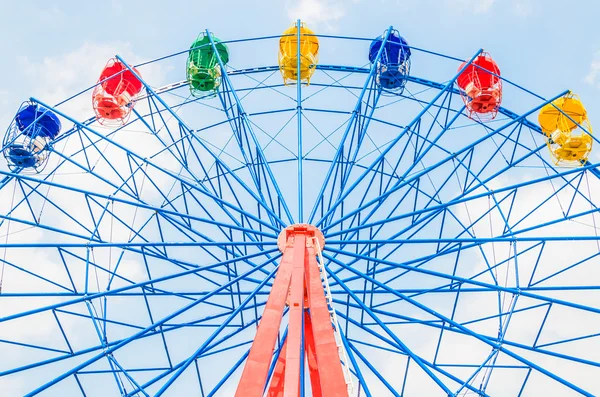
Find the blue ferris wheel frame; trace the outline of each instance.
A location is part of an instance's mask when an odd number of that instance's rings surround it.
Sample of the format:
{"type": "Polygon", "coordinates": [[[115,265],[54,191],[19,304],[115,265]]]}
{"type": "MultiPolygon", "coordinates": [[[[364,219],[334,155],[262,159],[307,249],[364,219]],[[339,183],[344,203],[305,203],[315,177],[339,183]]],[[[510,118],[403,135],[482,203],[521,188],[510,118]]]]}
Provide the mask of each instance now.
{"type": "MultiPolygon", "coordinates": [[[[512,247],[514,260],[526,252],[540,248],[540,257],[544,246],[553,242],[577,241],[598,241],[596,236],[565,235],[561,236],[519,236],[530,231],[547,227],[558,222],[550,221],[525,228],[516,233],[510,228],[509,221],[505,220],[508,231],[499,236],[481,237],[462,237],[471,225],[463,225],[464,232],[455,237],[417,238],[403,236],[408,230],[424,226],[441,213],[449,213],[452,206],[482,198],[495,201],[485,214],[495,210],[503,212],[500,208],[509,201],[508,213],[512,213],[517,189],[548,181],[562,181],[565,185],[561,189],[573,188],[575,196],[586,172],[600,179],[597,164],[587,163],[580,168],[564,170],[542,177],[483,192],[477,191],[496,177],[545,148],[545,143],[519,158],[511,159],[505,168],[493,172],[483,179],[479,176],[507,142],[514,142],[515,152],[519,142],[511,137],[511,132],[525,129],[542,134],[540,127],[526,119],[545,105],[565,95],[566,91],[549,99],[545,99],[503,78],[503,81],[537,98],[540,103],[521,115],[501,107],[499,112],[508,121],[498,128],[492,128],[477,122],[486,132],[483,136],[436,162],[419,170],[412,168],[404,170],[402,176],[386,175],[382,165],[389,151],[397,148],[397,144],[409,134],[414,133],[424,139],[420,150],[415,150],[413,164],[417,165],[430,151],[438,146],[437,141],[463,113],[464,108],[457,111],[446,98],[461,95],[454,83],[460,72],[444,84],[413,76],[405,77],[410,83],[438,91],[431,100],[422,104],[422,109],[407,125],[392,125],[399,130],[397,135],[368,166],[359,164],[358,158],[361,143],[372,121],[391,124],[385,120],[378,120],[375,113],[382,92],[375,87],[376,61],[369,67],[359,67],[328,65],[317,65],[317,71],[366,76],[363,86],[357,89],[356,104],[352,111],[347,112],[349,119],[335,153],[331,160],[314,204],[305,219],[304,162],[311,160],[304,156],[303,137],[303,114],[308,110],[304,107],[303,88],[301,84],[296,85],[296,108],[267,110],[260,114],[273,114],[287,112],[295,113],[297,121],[297,150],[295,155],[297,164],[297,213],[285,202],[285,195],[272,169],[251,119],[257,114],[245,112],[240,91],[234,88],[231,77],[277,72],[278,66],[271,66],[233,70],[228,70],[219,58],[222,71],[222,85],[216,93],[227,119],[218,124],[228,124],[246,165],[239,169],[233,168],[222,159],[199,134],[204,131],[210,131],[214,124],[196,130],[189,126],[174,108],[179,108],[187,102],[197,102],[198,98],[186,100],[175,106],[168,104],[161,96],[186,85],[185,81],[157,89],[152,88],[141,76],[137,75],[147,92],[142,99],[148,100],[152,120],[163,117],[163,112],[176,121],[178,130],[182,137],[187,137],[207,153],[223,172],[217,176],[212,176],[204,169],[204,176],[193,181],[164,168],[151,158],[142,157],[136,152],[112,139],[115,134],[135,122],[142,122],[150,132],[156,132],[157,128],[148,121],[149,117],[132,108],[136,119],[108,134],[99,133],[93,126],[95,119],[91,118],[82,122],[66,114],[59,106],[80,94],[75,95],[54,107],[35,98],[30,100],[50,110],[63,119],[73,124],[73,128],[58,137],[50,150],[52,155],[61,156],[56,148],[60,142],[72,136],[84,133],[95,138],[85,145],[82,141],[81,153],[85,156],[87,164],[80,164],[69,158],[62,156],[61,164],[68,163],[81,169],[116,189],[113,194],[106,194],[53,181],[52,172],[40,178],[15,172],[0,171],[4,177],[0,183],[0,191],[12,184],[26,185],[28,192],[23,191],[23,199],[16,204],[11,204],[12,209],[23,204],[33,211],[34,204],[29,201],[35,196],[41,196],[50,205],[61,208],[43,193],[42,188],[55,188],[83,195],[102,209],[99,219],[95,220],[95,229],[85,228],[90,235],[79,234],[31,220],[15,218],[10,214],[0,215],[0,225],[16,222],[74,238],[83,242],[31,243],[7,242],[0,247],[13,250],[50,248],[59,250],[86,249],[86,258],[79,258],[85,265],[85,286],[84,291],[59,285],[68,292],[36,293],[2,292],[0,298],[58,297],[71,299],[60,303],[18,313],[0,318],[0,324],[39,313],[60,311],[63,307],[80,303],[87,305],[88,313],[78,315],[92,321],[101,343],[96,346],[78,352],[71,349],[68,335],[63,331],[60,320],[55,316],[63,338],[69,346],[69,350],[51,349],[43,345],[23,346],[52,352],[60,355],[50,359],[0,372],[1,377],[91,353],[93,356],[31,391],[28,395],[35,395],[72,376],[85,396],[85,389],[79,379],[84,374],[100,374],[100,370],[84,370],[97,361],[106,359],[111,369],[102,371],[111,373],[122,395],[148,395],[144,390],[156,384],[162,385],[155,395],[163,395],[184,371],[195,363],[201,390],[204,395],[202,382],[196,359],[214,354],[215,349],[228,340],[234,340],[241,333],[256,325],[260,319],[258,311],[265,303],[256,301],[257,297],[268,295],[268,290],[277,268],[270,269],[279,259],[276,244],[277,235],[281,229],[291,224],[307,222],[320,227],[328,239],[322,256],[330,264],[326,268],[331,281],[334,303],[347,311],[338,310],[338,316],[345,321],[345,328],[341,335],[352,366],[352,374],[358,380],[359,388],[367,396],[373,395],[369,388],[370,381],[364,372],[379,380],[387,390],[396,395],[403,395],[408,376],[408,364],[403,381],[402,390],[398,390],[369,360],[360,346],[368,346],[374,349],[383,349],[371,343],[347,338],[350,325],[360,329],[395,351],[404,355],[431,378],[434,383],[448,395],[457,395],[467,390],[486,396],[484,380],[479,387],[471,383],[475,376],[494,366],[496,357],[501,353],[520,362],[504,368],[527,369],[527,375],[521,385],[519,396],[525,389],[531,372],[536,371],[583,395],[593,396],[592,393],[515,352],[517,348],[535,353],[577,362],[594,367],[600,367],[600,362],[597,362],[507,340],[502,329],[494,338],[474,331],[464,324],[421,303],[415,297],[434,290],[390,287],[391,280],[381,281],[377,277],[393,269],[436,277],[447,281],[446,289],[458,288],[464,294],[485,291],[509,294],[515,298],[509,313],[501,312],[496,316],[501,325],[509,322],[505,317],[520,312],[526,312],[540,307],[547,308],[546,317],[554,304],[600,315],[600,308],[545,296],[542,291],[570,291],[589,287],[576,288],[568,286],[504,286],[478,280],[478,274],[467,277],[427,269],[421,265],[430,259],[439,255],[456,254],[457,263],[461,251],[486,244],[505,243],[512,247]],[[137,332],[128,337],[110,342],[106,340],[106,324],[112,321],[104,312],[104,317],[98,315],[91,302],[113,296],[134,296],[143,297],[151,291],[156,292],[155,284],[202,272],[227,268],[238,263],[247,263],[250,270],[230,273],[228,281],[203,294],[189,294],[192,302],[145,327],[136,326],[137,332]],[[407,302],[432,316],[438,318],[439,322],[426,322],[425,326],[437,329],[441,332],[457,332],[487,345],[492,352],[469,379],[461,379],[433,361],[427,361],[412,351],[390,327],[390,323],[401,321],[407,323],[424,324],[423,320],[386,309],[372,304],[376,295],[389,294],[395,300],[407,302]],[[130,343],[152,336],[156,333],[161,333],[165,351],[169,351],[164,334],[171,330],[194,326],[215,319],[223,320],[210,337],[187,359],[167,367],[146,368],[146,370],[159,371],[159,375],[141,384],[129,373],[134,373],[120,364],[113,354],[130,343]],[[465,183],[465,189],[452,201],[434,204],[433,194],[422,194],[430,198],[424,208],[419,209],[419,195],[415,193],[412,212],[394,214],[384,219],[372,219],[373,215],[387,198],[418,182],[419,178],[426,176],[454,159],[459,163],[439,188],[440,191],[450,178],[457,176],[459,167],[469,168],[466,164],[476,146],[489,138],[499,136],[503,139],[499,148],[491,154],[490,160],[471,176],[470,184],[465,183]],[[237,232],[244,239],[217,241],[197,233],[195,241],[168,241],[163,237],[158,241],[138,241],[118,242],[108,241],[101,237],[98,230],[105,215],[126,226],[128,219],[118,215],[109,208],[116,203],[153,211],[179,228],[190,230],[192,221],[220,229],[225,237],[237,232]],[[92,271],[101,267],[92,258],[94,249],[102,249],[112,247],[135,253],[144,258],[161,258],[185,269],[181,272],[130,284],[124,287],[93,292],[90,287],[92,271]],[[194,215],[191,211],[182,212],[165,196],[165,204],[159,207],[142,201],[137,187],[129,185],[135,182],[133,175],[138,172],[143,173],[146,180],[153,183],[147,168],[156,169],[189,190],[189,194],[211,200],[229,217],[232,223],[227,223],[213,218],[194,215]],[[106,142],[122,151],[130,162],[131,175],[122,175],[113,168],[121,180],[120,186],[102,175],[95,172],[87,157],[87,151],[95,150],[103,158],[102,149],[99,145],[106,142]],[[216,248],[232,257],[224,260],[214,257],[218,261],[211,265],[191,267],[160,253],[160,249],[165,250],[169,247],[192,247],[207,250],[216,248]],[[195,322],[184,322],[174,325],[168,322],[201,303],[211,304],[210,298],[219,295],[231,298],[232,305],[227,312],[195,322]],[[444,245],[432,256],[401,262],[377,256],[377,249],[384,247],[399,247],[408,244],[426,245],[431,244],[444,245]],[[376,197],[370,198],[368,188],[356,200],[359,204],[356,208],[344,211],[343,206],[349,196],[361,190],[361,183],[374,175],[388,178],[388,184],[376,197]],[[251,197],[257,203],[257,213],[247,210],[237,203],[223,199],[226,195],[224,184],[231,186],[237,183],[238,189],[251,197]],[[255,318],[238,327],[226,336],[217,339],[222,331],[245,310],[252,310],[256,312],[255,318]],[[408,228],[400,230],[386,238],[377,238],[378,231],[386,224],[407,219],[414,220],[408,228]],[[435,112],[431,126],[444,119],[443,125],[436,138],[429,138],[429,132],[420,131],[422,119],[431,111],[435,112]],[[350,314],[350,309],[357,310],[370,317],[386,336],[374,330],[369,323],[357,319],[350,314]],[[519,297],[534,299],[542,303],[519,309],[515,309],[519,297]],[[363,271],[353,266],[361,260],[372,264],[372,268],[363,271]],[[256,286],[250,291],[240,291],[239,282],[249,282],[256,286]],[[348,287],[355,280],[364,280],[364,288],[348,287]],[[442,376],[461,386],[452,391],[442,376]],[[367,238],[359,238],[362,230],[376,230],[367,238]],[[244,179],[237,174],[243,168],[248,170],[249,178],[244,179]],[[132,387],[128,392],[119,376],[124,376],[132,387]],[[245,247],[254,247],[258,252],[244,254],[245,247]],[[518,251],[517,244],[529,244],[528,248],[518,251]],[[359,177],[352,180],[350,176],[358,169],[359,177]],[[261,263],[253,263],[254,259],[263,257],[261,263]],[[499,200],[495,197],[506,194],[499,200]],[[387,321],[381,317],[394,320],[387,321]]],[[[246,357],[247,353],[240,357],[206,395],[215,395],[241,365],[246,357]]],[[[187,159],[177,146],[181,139],[171,135],[172,143],[164,143],[165,150],[171,153],[185,168],[187,159]]],[[[594,214],[598,209],[569,214],[573,199],[564,219],[571,219],[594,214]]],[[[278,35],[222,42],[226,44],[240,43],[278,38],[278,35]]],[[[410,46],[414,52],[421,52],[459,62],[463,60],[410,46]]],[[[354,38],[330,35],[315,35],[320,38],[366,41],[371,39],[354,38]]],[[[121,277],[116,270],[102,268],[113,278],[121,277]]],[[[338,80],[328,86],[310,83],[320,89],[331,88],[339,84],[338,80]]],[[[51,285],[58,285],[55,281],[40,275],[35,276],[51,285]]],[[[222,352],[239,348],[239,343],[216,350],[222,352]]],[[[64,216],[74,222],[81,224],[77,218],[62,210],[64,216]]],[[[181,52],[136,66],[136,68],[177,55],[181,52]]],[[[587,339],[590,335],[582,335],[568,340],[570,342],[587,339]]],[[[336,113],[336,110],[318,109],[323,113],[336,113]]],[[[63,259],[63,264],[68,274],[69,270],[68,261],[63,259]]],[[[398,95],[400,97],[420,101],[409,95],[398,95]]],[[[24,344],[3,340],[5,344],[20,345],[24,344]]],[[[545,319],[537,333],[539,338],[545,323],[545,319]]],[[[479,49],[465,67],[480,54],[479,49]]],[[[8,266],[17,267],[14,263],[3,260],[8,266]]],[[[124,58],[116,57],[125,65],[129,65],[124,58]]],[[[160,294],[168,295],[173,293],[163,289],[160,294]]],[[[393,167],[395,175],[401,159],[393,167]]],[[[501,262],[491,265],[492,269],[503,264],[501,262]]],[[[151,306],[146,299],[147,310],[151,312],[151,306]]],[[[142,230],[135,231],[133,225],[129,227],[134,234],[142,230]]],[[[92,204],[88,201],[89,210],[92,215],[92,204]]],[[[453,307],[458,305],[458,292],[453,307]]],[[[534,213],[535,209],[526,214],[525,218],[534,213]]],[[[445,227],[443,219],[439,230],[445,227]]],[[[534,274],[540,259],[534,265],[534,274]]],[[[209,33],[211,44],[214,49],[214,43],[209,33]]],[[[276,348],[274,362],[279,352],[276,348]]],[[[435,356],[441,348],[438,344],[435,356]]],[[[243,95],[253,91],[249,88],[243,95]]],[[[131,73],[137,73],[129,66],[131,73]]],[[[578,262],[569,267],[577,267],[578,262]]],[[[163,126],[167,128],[163,118],[163,126]]],[[[551,200],[552,196],[543,201],[551,200]]]]}

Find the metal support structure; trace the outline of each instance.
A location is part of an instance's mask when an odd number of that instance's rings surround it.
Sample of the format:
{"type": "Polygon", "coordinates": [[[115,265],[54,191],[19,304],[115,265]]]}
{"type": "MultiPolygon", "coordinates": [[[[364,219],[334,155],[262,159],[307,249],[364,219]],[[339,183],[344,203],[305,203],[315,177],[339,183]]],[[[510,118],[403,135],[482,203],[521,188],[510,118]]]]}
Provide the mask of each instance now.
{"type": "MultiPolygon", "coordinates": [[[[253,169],[254,164],[263,168],[266,174],[265,183],[271,185],[274,192],[279,199],[282,200],[283,196],[265,155],[249,120],[248,116],[243,107],[240,99],[233,87],[226,68],[216,47],[212,36],[208,30],[206,30],[207,37],[209,38],[212,48],[220,66],[223,79],[228,90],[225,94],[220,91],[219,95],[223,102],[224,95],[232,95],[236,105],[229,108],[232,114],[229,120],[237,137],[238,143],[249,167],[257,190],[256,194],[262,198],[263,205],[267,206],[272,212],[268,214],[275,219],[278,225],[283,226],[284,224],[282,220],[274,216],[275,206],[269,192],[269,203],[265,200],[258,175],[253,169]],[[250,136],[254,145],[255,158],[249,158],[246,156],[252,156],[253,151],[248,141],[242,138],[242,134],[250,136]],[[235,120],[239,120],[239,126],[235,127],[235,120]]],[[[285,201],[280,202],[289,221],[292,222],[292,216],[285,201]]]]}
{"type": "MultiPolygon", "coordinates": [[[[0,384],[21,377],[27,381],[18,395],[70,394],[85,395],[103,378],[107,396],[168,396],[183,389],[205,397],[229,396],[243,367],[238,397],[424,395],[498,395],[498,385],[515,388],[504,396],[544,394],[539,389],[559,386],[579,395],[599,395],[600,389],[584,375],[600,368],[591,346],[599,337],[599,284],[593,269],[600,255],[597,164],[588,162],[577,168],[555,168],[545,155],[544,137],[534,113],[549,100],[502,78],[514,92],[524,93],[535,104],[517,113],[502,107],[494,124],[466,119],[452,78],[441,83],[418,76],[405,76],[409,86],[399,96],[381,96],[372,66],[316,65],[315,78],[309,87],[301,85],[301,21],[291,30],[291,54],[297,44],[296,87],[283,88],[276,67],[238,59],[226,66],[219,59],[222,81],[212,104],[204,97],[185,97],[186,80],[154,88],[142,65],[135,66],[144,89],[128,123],[115,129],[96,128],[95,118],[77,121],[62,105],[84,91],[52,107],[34,99],[71,125],[48,148],[50,161],[43,173],[27,175],[27,170],[0,171],[0,267],[7,272],[0,293],[0,357],[0,384]],[[283,261],[275,248],[281,227],[304,221],[316,224],[328,237],[326,249],[318,229],[299,223],[283,231],[283,261]],[[11,332],[27,321],[50,333],[33,338],[29,332],[11,332]],[[318,135],[306,135],[308,124],[318,135]],[[284,147],[279,156],[270,146],[284,147]]],[[[325,52],[334,38],[362,48],[372,39],[321,35],[325,52]]],[[[413,51],[453,64],[463,60],[412,47],[413,51]]],[[[241,43],[268,38],[230,40],[232,51],[241,43]]]]}
{"type": "Polygon", "coordinates": [[[268,397],[295,397],[303,395],[304,385],[302,373],[305,364],[304,357],[308,359],[313,395],[320,397],[325,389],[328,397],[348,397],[348,381],[345,377],[340,354],[344,349],[336,341],[330,305],[327,301],[317,257],[325,243],[322,233],[314,227],[306,224],[297,224],[284,229],[278,239],[278,245],[283,254],[282,260],[266,304],[264,312],[246,362],[236,393],[236,397],[262,397],[266,386],[270,382],[268,397]],[[269,380],[268,375],[283,314],[286,304],[289,308],[287,336],[276,363],[273,377],[269,380]]]}
{"type": "Polygon", "coordinates": [[[297,71],[296,69],[297,77],[297,95],[296,99],[297,115],[297,125],[298,147],[297,153],[298,159],[298,193],[298,222],[300,223],[304,222],[303,207],[303,201],[304,197],[303,192],[303,145],[302,122],[302,99],[301,76],[301,39],[301,21],[299,18],[297,21],[297,71]]]}

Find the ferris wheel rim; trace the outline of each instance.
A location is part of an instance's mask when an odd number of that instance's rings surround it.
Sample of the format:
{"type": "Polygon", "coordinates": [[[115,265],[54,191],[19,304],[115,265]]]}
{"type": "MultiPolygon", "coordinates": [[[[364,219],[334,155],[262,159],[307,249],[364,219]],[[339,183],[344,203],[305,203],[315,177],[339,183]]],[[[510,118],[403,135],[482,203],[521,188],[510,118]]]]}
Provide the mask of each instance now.
{"type": "MultiPolygon", "coordinates": [[[[5,175],[6,178],[18,178],[20,179],[33,181],[36,180],[35,178],[26,176],[23,176],[8,172],[2,172],[2,175],[5,175]]],[[[330,273],[333,279],[335,279],[337,285],[343,287],[341,288],[346,287],[346,283],[343,279],[339,278],[335,272],[330,273]]],[[[374,279],[371,281],[371,278],[367,275],[359,275],[359,277],[363,277],[366,281],[368,279],[374,284],[375,284],[382,288],[386,287],[380,282],[374,279]]],[[[261,241],[257,240],[256,242],[248,242],[248,245],[263,246],[267,246],[271,244],[267,241],[261,241]]],[[[332,248],[334,249],[328,248],[325,249],[331,253],[335,253],[337,249],[337,253],[342,253],[347,254],[347,250],[332,248]]],[[[90,239],[90,243],[86,246],[90,247],[101,246],[102,242],[98,240],[93,242],[92,241],[91,237],[90,239]]],[[[513,118],[514,121],[513,115],[517,117],[515,118],[519,118],[523,116],[522,115],[518,115],[507,110],[505,115],[509,118],[513,118]]],[[[509,292],[517,294],[526,296],[528,292],[525,292],[517,290],[511,290],[507,292],[509,292]]],[[[590,171],[595,169],[596,165],[590,164],[586,164],[583,169],[587,170],[591,170],[590,171]]],[[[490,285],[485,285],[481,284],[480,287],[489,288],[493,290],[501,287],[498,285],[494,286],[490,285]]],[[[339,240],[336,240],[339,242],[340,246],[345,244],[349,241],[345,239],[340,236],[339,240]]],[[[265,232],[263,232],[263,237],[267,238],[271,238],[276,235],[274,234],[269,234],[265,232]]],[[[275,232],[278,230],[273,226],[275,225],[269,225],[266,223],[262,225],[266,227],[271,226],[271,230],[275,232]]],[[[117,197],[105,196],[104,199],[117,200],[122,200],[117,197]]],[[[397,295],[397,296],[407,300],[408,302],[411,298],[403,294],[401,295],[397,295]]],[[[159,245],[163,244],[168,244],[168,242],[162,242],[164,243],[156,242],[149,242],[148,244],[152,245],[153,244],[159,245]]],[[[269,280],[269,279],[266,274],[265,277],[262,281],[264,282],[263,286],[267,284],[269,280]]],[[[472,391],[476,391],[477,389],[468,384],[465,386],[472,391]]],[[[414,78],[414,80],[410,80],[414,83],[421,82],[423,82],[423,79],[420,79],[414,78]]],[[[327,255],[329,260],[333,260],[334,262],[337,260],[331,259],[336,257],[331,255],[325,254],[327,255]]],[[[578,387],[573,384],[570,385],[574,386],[573,390],[575,390],[582,391],[578,387]]],[[[519,237],[512,237],[515,243],[519,241],[519,237]]],[[[580,171],[567,171],[569,172],[562,173],[560,174],[574,173],[580,171]]],[[[7,180],[6,181],[6,182],[3,181],[2,185],[6,185],[11,181],[7,180]]],[[[280,219],[282,227],[286,225],[284,221],[280,219]]],[[[462,280],[472,284],[474,280],[462,280]]],[[[156,280],[149,280],[148,283],[149,284],[156,282],[156,280]]],[[[277,256],[276,256],[268,260],[273,261],[277,259],[277,256]]],[[[341,265],[339,266],[345,265],[342,261],[337,263],[341,265]]],[[[388,265],[392,264],[397,265],[399,265],[397,263],[389,262],[388,265]]],[[[334,234],[332,235],[335,236],[340,234],[344,234],[342,232],[338,232],[338,234],[334,234]]],[[[380,261],[382,264],[386,264],[384,259],[380,261]]],[[[173,86],[169,85],[167,90],[173,88],[173,86]]],[[[235,174],[235,170],[231,170],[231,174],[235,174]]],[[[425,368],[429,366],[427,364],[423,364],[424,368],[425,368]]],[[[42,102],[35,100],[37,102],[45,106],[42,102]]],[[[143,206],[142,202],[137,204],[139,206],[143,206]]],[[[89,299],[92,300],[96,298],[90,296],[89,299]]],[[[351,187],[350,190],[351,191],[357,187],[351,187]]],[[[368,242],[372,242],[377,240],[367,240],[368,242]]],[[[268,250],[264,252],[271,252],[274,250],[268,250]]],[[[220,242],[216,242],[213,244],[218,245],[219,243],[220,242]]],[[[216,264],[213,266],[219,266],[222,264],[216,264]]],[[[257,201],[257,202],[261,200],[255,197],[257,201]]],[[[442,239],[438,239],[435,241],[442,241],[442,239]]],[[[457,279],[454,277],[452,277],[452,281],[453,280],[457,279]]],[[[73,371],[72,374],[76,373],[78,371],[73,371]]],[[[351,270],[351,266],[346,269],[351,270]]],[[[65,377],[70,376],[65,373],[65,377]]],[[[326,232],[327,228],[322,229],[326,232]]],[[[323,68],[322,70],[327,70],[327,68],[323,68]]],[[[594,173],[596,176],[600,176],[598,174],[594,173]]],[[[357,354],[360,354],[360,352],[356,351],[357,354]]],[[[233,225],[234,229],[237,226],[233,225]]],[[[120,243],[110,243],[113,244],[118,244],[120,243]]],[[[120,245],[125,245],[121,242],[120,245]]],[[[562,97],[563,94],[558,95],[562,97]]],[[[179,244],[175,242],[174,242],[173,244],[179,244]]],[[[417,270],[421,272],[422,269],[417,270]]],[[[455,325],[461,325],[457,323],[456,323],[455,325]]],[[[361,361],[365,361],[363,355],[363,360],[361,361]]],[[[142,244],[143,243],[138,243],[138,245],[142,244]]],[[[300,88],[300,85],[298,85],[298,88],[300,88]]],[[[89,119],[90,122],[93,119],[89,119]]],[[[290,222],[293,219],[289,219],[290,222]]],[[[198,243],[199,246],[202,243],[198,243]]],[[[271,278],[273,274],[271,272],[271,278]]],[[[321,37],[326,37],[324,36],[318,36],[321,37]]],[[[334,239],[334,244],[336,243],[334,239]]],[[[3,374],[1,373],[0,373],[1,376],[3,374]]],[[[381,240],[382,242],[385,240],[381,240]]],[[[190,243],[188,244],[192,244],[194,243],[190,243]]],[[[262,254],[258,254],[256,255],[260,255],[262,254]]],[[[409,269],[407,266],[407,270],[409,269]]],[[[350,292],[352,291],[348,291],[346,292],[350,292]]],[[[134,392],[130,392],[130,394],[132,393],[134,392]]],[[[319,69],[318,66],[317,69],[319,69]]],[[[237,228],[240,229],[240,227],[237,228]]],[[[398,243],[401,244],[401,242],[398,243]]],[[[174,83],[177,84],[179,83],[174,83]]],[[[132,121],[133,122],[136,120],[132,121]]],[[[494,131],[496,130],[495,128],[494,131]]],[[[327,238],[327,233],[326,236],[327,238]]],[[[564,237],[567,238],[569,237],[564,237]]],[[[199,270],[194,270],[197,271],[199,270]]],[[[343,312],[342,315],[343,317],[343,312]]]]}

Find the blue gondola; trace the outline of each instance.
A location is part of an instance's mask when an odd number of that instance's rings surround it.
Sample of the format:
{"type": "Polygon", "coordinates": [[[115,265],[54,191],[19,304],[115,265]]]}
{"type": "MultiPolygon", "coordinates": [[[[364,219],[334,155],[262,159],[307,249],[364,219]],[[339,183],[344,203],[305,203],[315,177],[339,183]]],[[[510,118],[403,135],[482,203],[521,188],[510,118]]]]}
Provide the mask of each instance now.
{"type": "MultiPolygon", "coordinates": [[[[399,33],[397,30],[393,30],[390,34],[383,50],[377,66],[377,83],[384,91],[396,94],[401,94],[406,84],[407,78],[410,72],[410,60],[411,52],[407,42],[399,33]]],[[[371,63],[375,62],[379,51],[387,34],[387,30],[379,37],[378,37],[371,43],[369,51],[369,59],[371,63]]]]}
{"type": "Polygon", "coordinates": [[[48,144],[52,142],[60,133],[61,125],[60,121],[56,115],[47,109],[33,102],[24,102],[15,116],[6,133],[3,142],[3,153],[11,170],[28,169],[32,169],[38,172],[42,170],[46,163],[48,158],[48,144]]]}

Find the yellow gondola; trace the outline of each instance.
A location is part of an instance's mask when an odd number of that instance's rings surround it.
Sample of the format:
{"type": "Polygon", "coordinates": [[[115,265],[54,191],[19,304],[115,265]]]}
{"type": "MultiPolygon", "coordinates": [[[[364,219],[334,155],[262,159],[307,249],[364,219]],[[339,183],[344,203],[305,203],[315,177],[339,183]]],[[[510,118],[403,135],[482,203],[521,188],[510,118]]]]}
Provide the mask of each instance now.
{"type": "MultiPolygon", "coordinates": [[[[280,39],[279,46],[279,55],[278,60],[280,71],[283,77],[285,85],[297,83],[298,59],[298,27],[296,23],[284,32],[280,39]]],[[[311,30],[306,27],[304,23],[300,24],[300,81],[308,85],[318,62],[318,57],[319,43],[317,38],[311,30]]]]}
{"type": "Polygon", "coordinates": [[[587,112],[577,95],[570,93],[565,96],[557,99],[551,103],[546,105],[541,109],[538,120],[544,134],[548,137],[547,144],[556,165],[567,166],[580,166],[586,163],[591,152],[593,140],[592,135],[592,128],[587,116],[587,112]]]}

